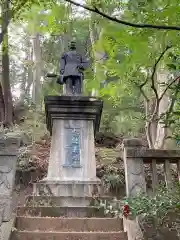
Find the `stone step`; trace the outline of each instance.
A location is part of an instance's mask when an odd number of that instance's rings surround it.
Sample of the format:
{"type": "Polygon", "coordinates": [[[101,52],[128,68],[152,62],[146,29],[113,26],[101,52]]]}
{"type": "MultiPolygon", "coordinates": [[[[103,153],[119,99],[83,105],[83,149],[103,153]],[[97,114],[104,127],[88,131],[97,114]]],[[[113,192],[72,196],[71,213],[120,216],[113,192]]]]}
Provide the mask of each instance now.
{"type": "Polygon", "coordinates": [[[115,240],[127,240],[127,234],[123,232],[40,232],[22,231],[18,231],[13,233],[12,238],[14,240],[110,240],[108,239],[115,240]]]}
{"type": "Polygon", "coordinates": [[[19,230],[36,231],[40,230],[41,231],[53,231],[58,232],[56,231],[67,232],[92,232],[96,231],[98,232],[119,231],[123,231],[123,224],[122,219],[112,218],[103,218],[105,219],[99,218],[53,218],[31,217],[17,217],[16,224],[16,228],[19,230]]]}
{"type": "MultiPolygon", "coordinates": [[[[69,204],[73,203],[73,206],[79,206],[82,202],[82,204],[86,203],[85,204],[84,206],[91,205],[91,206],[95,206],[97,202],[97,199],[92,197],[76,197],[68,196],[70,197],[58,196],[60,197],[54,196],[46,196],[40,195],[42,196],[35,196],[31,195],[26,197],[26,206],[32,207],[33,206],[62,206],[60,207],[68,206],[72,206],[69,204]]],[[[106,196],[103,196],[102,195],[101,200],[106,201],[113,201],[113,197],[106,196]]]]}
{"type": "Polygon", "coordinates": [[[39,207],[18,207],[17,210],[17,215],[20,216],[30,216],[49,217],[66,217],[70,218],[79,217],[79,218],[84,217],[89,217],[87,218],[94,217],[105,218],[104,209],[100,209],[96,207],[59,207],[41,206],[39,207]]]}

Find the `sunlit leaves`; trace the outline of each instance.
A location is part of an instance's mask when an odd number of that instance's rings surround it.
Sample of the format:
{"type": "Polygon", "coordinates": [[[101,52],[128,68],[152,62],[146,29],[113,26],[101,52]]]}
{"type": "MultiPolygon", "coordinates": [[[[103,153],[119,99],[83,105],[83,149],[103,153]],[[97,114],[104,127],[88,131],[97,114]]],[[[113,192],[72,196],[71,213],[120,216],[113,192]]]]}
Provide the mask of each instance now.
{"type": "Polygon", "coordinates": [[[67,5],[53,2],[54,1],[46,1],[48,2],[42,1],[37,1],[33,4],[29,4],[29,8],[28,6],[22,14],[21,12],[21,22],[28,22],[30,32],[39,32],[44,34],[48,33],[56,35],[66,32],[67,27],[69,23],[69,11],[67,5]]]}

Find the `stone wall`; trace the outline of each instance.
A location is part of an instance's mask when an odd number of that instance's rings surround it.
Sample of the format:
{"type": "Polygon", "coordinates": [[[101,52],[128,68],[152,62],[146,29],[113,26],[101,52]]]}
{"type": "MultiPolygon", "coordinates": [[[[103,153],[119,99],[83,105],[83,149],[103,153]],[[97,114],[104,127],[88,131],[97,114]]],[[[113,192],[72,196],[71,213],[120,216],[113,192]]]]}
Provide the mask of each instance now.
{"type": "Polygon", "coordinates": [[[0,138],[0,239],[2,239],[2,231],[5,227],[4,223],[12,220],[12,196],[15,179],[16,166],[17,160],[18,150],[20,143],[20,138],[15,137],[11,136],[4,136],[0,138]]]}

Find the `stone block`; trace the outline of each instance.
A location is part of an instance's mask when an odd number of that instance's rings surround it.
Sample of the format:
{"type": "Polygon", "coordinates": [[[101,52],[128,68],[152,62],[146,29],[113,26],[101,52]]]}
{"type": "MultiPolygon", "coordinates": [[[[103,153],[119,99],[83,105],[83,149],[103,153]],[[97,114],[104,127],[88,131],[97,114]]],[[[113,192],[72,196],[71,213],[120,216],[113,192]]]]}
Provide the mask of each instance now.
{"type": "Polygon", "coordinates": [[[2,219],[2,222],[6,222],[10,221],[12,213],[12,200],[11,193],[8,195],[6,195],[0,194],[0,219],[2,219]]]}
{"type": "Polygon", "coordinates": [[[52,133],[53,121],[55,119],[66,119],[89,120],[93,121],[94,130],[95,134],[99,129],[100,122],[103,105],[103,101],[100,99],[92,97],[78,96],[46,96],[44,100],[45,102],[46,119],[47,125],[48,130],[52,133]]]}
{"type": "Polygon", "coordinates": [[[123,147],[138,147],[136,146],[140,147],[138,146],[143,146],[143,143],[141,139],[135,138],[131,138],[133,139],[124,139],[123,142],[123,147]]]}
{"type": "Polygon", "coordinates": [[[19,138],[11,137],[7,137],[7,136],[0,139],[0,214],[3,222],[10,221],[12,213],[12,193],[14,185],[15,179],[16,166],[17,160],[17,156],[18,148],[20,144],[19,138]]]}
{"type": "Polygon", "coordinates": [[[0,227],[3,221],[4,209],[4,205],[0,205],[0,227]]]}
{"type": "Polygon", "coordinates": [[[5,222],[4,221],[0,227],[0,240],[8,240],[12,239],[11,236],[13,227],[15,226],[16,215],[13,214],[10,220],[11,221],[5,222]]]}
{"type": "Polygon", "coordinates": [[[47,179],[45,180],[52,181],[66,180],[81,181],[85,181],[96,180],[96,167],[95,152],[94,143],[93,122],[84,120],[59,120],[55,119],[53,125],[53,132],[51,146],[49,163],[48,170],[47,179]],[[71,140],[74,136],[72,131],[72,136],[68,136],[67,130],[75,130],[79,132],[79,144],[71,144],[71,140]],[[73,154],[74,148],[76,147],[75,151],[73,154]]]}
{"type": "MultiPolygon", "coordinates": [[[[72,199],[73,198],[74,203],[75,207],[77,204],[75,203],[80,202],[85,200],[89,202],[90,202],[90,206],[96,206],[97,202],[97,198],[95,197],[78,197],[80,196],[75,197],[53,196],[42,195],[38,196],[34,195],[30,195],[25,198],[26,203],[26,206],[32,207],[43,206],[59,206],[63,207],[67,206],[72,199]],[[68,200],[66,205],[63,205],[64,199],[68,200]]],[[[101,200],[105,202],[106,201],[110,202],[114,202],[114,198],[109,196],[101,196],[101,200]]]]}
{"type": "Polygon", "coordinates": [[[133,219],[123,218],[124,231],[127,232],[128,240],[144,240],[144,237],[139,224],[137,219],[133,219]]]}
{"type": "Polygon", "coordinates": [[[99,190],[100,181],[98,180],[96,181],[83,182],[81,181],[77,182],[75,181],[58,181],[54,182],[50,181],[45,182],[37,183],[33,185],[33,191],[34,195],[39,196],[43,195],[50,196],[56,196],[63,197],[61,201],[61,206],[88,206],[90,203],[91,199],[90,199],[94,194],[98,194],[99,190]],[[90,198],[88,200],[87,196],[88,197],[90,198]]]}
{"type": "Polygon", "coordinates": [[[126,194],[129,198],[130,197],[134,196],[139,193],[146,192],[146,185],[144,171],[144,166],[143,159],[140,157],[134,158],[130,156],[129,157],[129,152],[135,149],[136,149],[137,152],[141,151],[142,147],[142,143],[141,140],[137,139],[128,139],[124,140],[124,158],[123,156],[124,162],[125,171],[126,189],[126,194]]]}
{"type": "Polygon", "coordinates": [[[3,218],[3,222],[7,222],[10,221],[10,220],[12,216],[12,209],[13,211],[12,206],[12,197],[5,197],[0,199],[2,203],[3,201],[4,203],[4,207],[3,218]]]}

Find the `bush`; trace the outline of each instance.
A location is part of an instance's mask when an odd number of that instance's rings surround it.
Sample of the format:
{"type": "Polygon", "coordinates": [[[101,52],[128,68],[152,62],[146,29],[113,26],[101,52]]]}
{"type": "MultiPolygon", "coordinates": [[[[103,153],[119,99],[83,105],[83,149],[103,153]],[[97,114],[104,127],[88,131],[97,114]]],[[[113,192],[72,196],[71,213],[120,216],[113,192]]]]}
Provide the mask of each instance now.
{"type": "Polygon", "coordinates": [[[131,198],[127,198],[122,201],[121,204],[114,204],[114,202],[103,201],[99,201],[100,207],[104,207],[104,212],[113,216],[118,217],[122,216],[134,218],[141,216],[145,219],[154,219],[155,221],[156,227],[169,227],[173,228],[176,224],[180,216],[180,185],[178,184],[169,190],[165,187],[160,187],[154,196],[149,196],[145,194],[140,194],[136,196],[131,198]]]}
{"type": "Polygon", "coordinates": [[[116,167],[111,164],[111,165],[106,166],[104,175],[103,176],[101,180],[103,186],[107,193],[108,192],[114,192],[118,193],[119,190],[124,187],[125,183],[124,169],[121,169],[116,167]]]}
{"type": "Polygon", "coordinates": [[[154,196],[149,196],[144,194],[140,194],[132,198],[127,199],[128,204],[130,208],[130,214],[134,217],[141,215],[145,217],[149,217],[156,218],[157,220],[158,225],[163,225],[165,220],[167,220],[168,215],[172,213],[180,213],[180,186],[178,183],[178,185],[169,190],[165,187],[160,187],[157,192],[154,196]]]}

